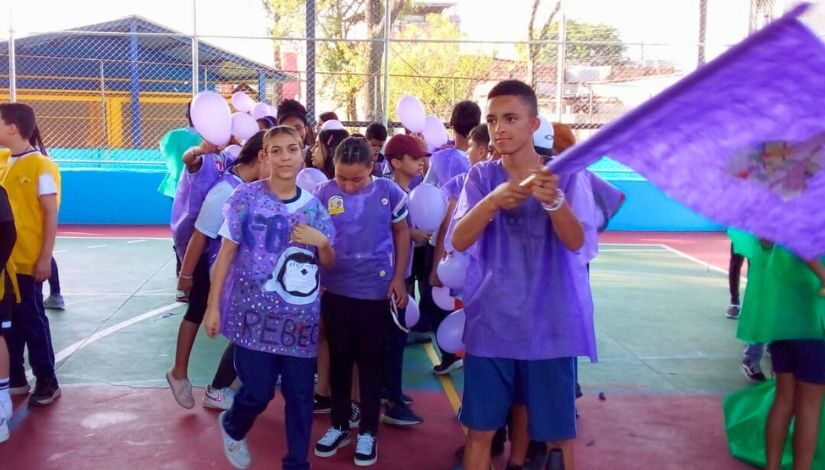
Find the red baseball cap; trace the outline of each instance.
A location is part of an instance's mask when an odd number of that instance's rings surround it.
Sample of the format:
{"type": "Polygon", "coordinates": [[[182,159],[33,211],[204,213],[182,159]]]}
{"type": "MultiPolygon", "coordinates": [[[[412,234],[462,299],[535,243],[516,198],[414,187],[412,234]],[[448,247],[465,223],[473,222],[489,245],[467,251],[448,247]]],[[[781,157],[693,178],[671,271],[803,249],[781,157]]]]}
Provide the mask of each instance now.
{"type": "Polygon", "coordinates": [[[419,141],[411,136],[398,134],[391,137],[384,148],[384,154],[389,157],[391,156],[410,155],[411,157],[418,158],[431,156],[430,155],[419,141]]]}

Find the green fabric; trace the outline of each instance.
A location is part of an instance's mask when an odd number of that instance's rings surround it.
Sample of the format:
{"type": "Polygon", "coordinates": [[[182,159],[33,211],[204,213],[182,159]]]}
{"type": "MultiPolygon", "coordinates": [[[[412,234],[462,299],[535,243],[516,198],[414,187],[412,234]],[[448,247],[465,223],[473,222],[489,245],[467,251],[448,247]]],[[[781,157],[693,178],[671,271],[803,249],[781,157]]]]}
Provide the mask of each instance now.
{"type": "MultiPolygon", "coordinates": [[[[765,430],[769,411],[774,399],[775,389],[775,382],[771,380],[764,383],[741,390],[730,395],[723,400],[723,407],[729,450],[732,456],[747,463],[763,468],[766,464],[765,447],[765,430]]],[[[820,431],[818,437],[817,451],[812,468],[819,469],[825,469],[825,408],[820,421],[820,431]]],[[[793,421],[787,437],[782,459],[782,469],[791,469],[793,458],[792,448],[793,430],[793,421]]]]}
{"type": "Polygon", "coordinates": [[[737,337],[745,342],[752,343],[756,342],[767,343],[778,340],[805,339],[825,339],[825,298],[819,296],[820,283],[816,276],[804,262],[784,248],[779,246],[768,248],[763,247],[755,236],[729,229],[728,233],[733,242],[735,251],[748,258],[748,281],[738,325],[737,337]]]}
{"type": "Polygon", "coordinates": [[[190,148],[201,144],[202,139],[193,128],[182,128],[172,130],[163,136],[159,142],[160,151],[167,168],[167,175],[158,188],[159,193],[174,199],[178,182],[184,165],[182,157],[184,152],[190,148]]]}

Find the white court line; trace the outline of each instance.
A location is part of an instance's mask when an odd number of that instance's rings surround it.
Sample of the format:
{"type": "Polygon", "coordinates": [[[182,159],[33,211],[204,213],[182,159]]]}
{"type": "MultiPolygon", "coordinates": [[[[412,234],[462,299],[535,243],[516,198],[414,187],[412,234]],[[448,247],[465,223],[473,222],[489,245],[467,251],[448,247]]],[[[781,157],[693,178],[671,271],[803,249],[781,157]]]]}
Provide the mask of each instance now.
{"type": "Polygon", "coordinates": [[[95,245],[89,246],[86,248],[90,249],[93,249],[105,247],[110,246],[106,244],[102,244],[104,245],[95,245]]]}
{"type": "Polygon", "coordinates": [[[728,271],[701,260],[688,254],[664,244],[660,244],[659,246],[670,252],[688,260],[692,261],[710,270],[723,274],[727,275],[728,271]]]}
{"type": "Polygon", "coordinates": [[[56,250],[52,252],[54,253],[52,254],[57,254],[64,253],[67,251],[65,250],[56,250]]]}
{"type": "MultiPolygon", "coordinates": [[[[59,363],[76,352],[90,344],[137,323],[161,314],[185,304],[175,302],[123,321],[99,331],[88,337],[76,342],[60,351],[55,354],[55,364],[59,363]]],[[[30,369],[26,371],[27,379],[30,380],[34,377],[30,369]]]]}
{"type": "Polygon", "coordinates": [[[147,241],[146,239],[137,239],[139,240],[135,240],[127,241],[127,244],[143,243],[147,241]]]}

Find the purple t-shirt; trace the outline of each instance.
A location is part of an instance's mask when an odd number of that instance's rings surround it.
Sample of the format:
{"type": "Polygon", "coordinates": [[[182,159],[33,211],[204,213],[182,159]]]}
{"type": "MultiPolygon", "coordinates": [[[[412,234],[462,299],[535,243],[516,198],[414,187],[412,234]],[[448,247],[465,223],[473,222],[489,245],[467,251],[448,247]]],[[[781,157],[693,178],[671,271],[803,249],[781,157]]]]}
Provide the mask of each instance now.
{"type": "Polygon", "coordinates": [[[447,147],[435,151],[431,156],[429,162],[429,169],[425,177],[423,182],[433,185],[440,188],[447,182],[455,176],[461,173],[466,173],[470,167],[469,161],[465,153],[453,147],[447,147]]]}
{"type": "MultiPolygon", "coordinates": [[[[499,211],[483,232],[478,241],[465,252],[469,255],[468,273],[463,291],[466,320],[464,339],[467,352],[476,356],[532,360],[579,356],[589,356],[594,362],[597,358],[593,319],[593,306],[588,273],[584,257],[565,248],[555,233],[547,213],[536,199],[530,198],[514,209],[499,211]]],[[[456,209],[454,223],[465,215],[497,186],[509,179],[500,161],[479,163],[470,169],[456,209]]],[[[583,175],[577,174],[562,178],[559,187],[566,192],[571,205],[578,216],[577,198],[590,199],[586,210],[592,210],[592,194],[572,188],[583,175]]]]}
{"type": "Polygon", "coordinates": [[[244,182],[241,178],[230,170],[224,172],[209,191],[204,200],[201,209],[195,222],[195,229],[208,237],[204,253],[208,259],[210,267],[215,263],[221,244],[221,239],[219,231],[225,221],[222,210],[225,203],[237,186],[244,182]]]}
{"type": "Polygon", "coordinates": [[[394,271],[394,260],[395,254],[392,224],[405,220],[407,216],[406,194],[394,181],[384,178],[373,178],[372,182],[353,195],[343,192],[334,179],[321,184],[313,190],[316,196],[327,210],[335,226],[336,232],[335,242],[336,260],[334,267],[322,271],[322,281],[325,288],[332,293],[356,299],[377,300],[386,298],[394,271]]]}
{"type": "Polygon", "coordinates": [[[191,173],[185,169],[181,174],[173,203],[170,224],[175,250],[179,258],[183,260],[187,246],[195,229],[195,224],[205,198],[208,192],[230,164],[232,160],[228,154],[207,154],[202,156],[202,162],[200,167],[196,172],[191,173]]]}
{"type": "Polygon", "coordinates": [[[452,178],[441,187],[442,193],[448,201],[457,201],[462,191],[467,174],[466,172],[457,175],[452,178]]]}
{"type": "Polygon", "coordinates": [[[221,309],[222,316],[221,331],[235,345],[254,350],[297,357],[316,357],[320,310],[320,272],[316,247],[290,242],[291,233],[297,224],[306,224],[318,230],[330,239],[334,239],[335,230],[328,214],[316,198],[299,188],[295,199],[283,202],[269,189],[268,182],[264,180],[238,186],[224,206],[225,223],[220,232],[221,236],[239,245],[223,290],[221,309]]]}

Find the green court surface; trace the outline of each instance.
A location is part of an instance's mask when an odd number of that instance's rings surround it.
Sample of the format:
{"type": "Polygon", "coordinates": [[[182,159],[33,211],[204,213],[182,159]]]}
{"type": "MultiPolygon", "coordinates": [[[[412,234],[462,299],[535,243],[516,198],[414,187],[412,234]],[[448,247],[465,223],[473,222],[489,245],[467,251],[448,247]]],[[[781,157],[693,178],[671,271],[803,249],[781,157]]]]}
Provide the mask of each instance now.
{"type": "MultiPolygon", "coordinates": [[[[611,244],[602,246],[600,255],[591,266],[599,356],[599,363],[580,362],[580,380],[586,392],[614,394],[726,394],[744,386],[737,364],[743,347],[735,338],[736,322],[725,319],[723,313],[727,303],[727,276],[659,245],[611,244]]],[[[186,306],[174,303],[175,289],[174,256],[168,239],[88,238],[59,238],[56,255],[67,309],[49,312],[62,383],[105,383],[152,387],[166,385],[163,374],[172,362],[178,323],[186,306]]],[[[196,387],[208,382],[225,344],[223,339],[210,340],[201,334],[195,344],[190,375],[196,387]]],[[[435,390],[442,387],[430,372],[431,362],[422,346],[408,347],[404,384],[411,389],[435,390]]],[[[458,389],[462,388],[461,374],[452,374],[458,389]]]]}

